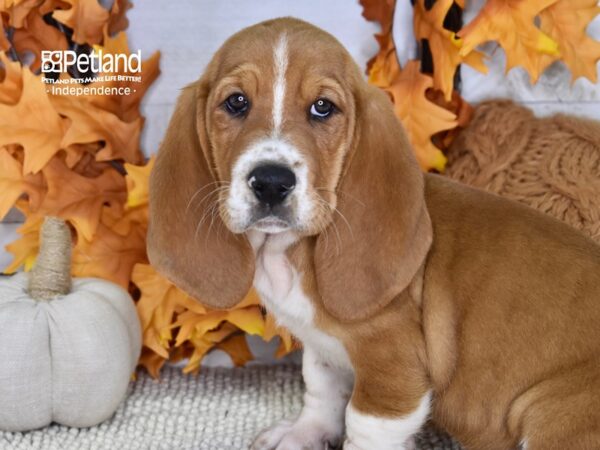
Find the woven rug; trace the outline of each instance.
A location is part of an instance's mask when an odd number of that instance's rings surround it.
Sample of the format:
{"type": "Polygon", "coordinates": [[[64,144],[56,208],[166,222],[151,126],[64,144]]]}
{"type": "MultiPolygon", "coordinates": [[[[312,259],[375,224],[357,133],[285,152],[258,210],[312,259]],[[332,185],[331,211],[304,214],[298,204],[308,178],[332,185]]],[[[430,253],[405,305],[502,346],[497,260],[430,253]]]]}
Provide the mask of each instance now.
{"type": "MultiPolygon", "coordinates": [[[[139,373],[137,381],[131,383],[127,398],[121,405],[112,419],[98,426],[85,429],[78,429],[55,425],[42,429],[25,433],[12,433],[0,432],[0,449],[86,450],[125,450],[129,449],[158,450],[182,449],[223,450],[245,449],[261,429],[285,417],[290,417],[299,412],[302,405],[303,384],[299,366],[279,365],[230,369],[204,368],[198,376],[184,376],[178,368],[167,367],[162,370],[160,381],[155,381],[144,373],[139,373]]],[[[456,450],[461,448],[446,436],[428,428],[418,437],[419,450],[456,450]]]]}

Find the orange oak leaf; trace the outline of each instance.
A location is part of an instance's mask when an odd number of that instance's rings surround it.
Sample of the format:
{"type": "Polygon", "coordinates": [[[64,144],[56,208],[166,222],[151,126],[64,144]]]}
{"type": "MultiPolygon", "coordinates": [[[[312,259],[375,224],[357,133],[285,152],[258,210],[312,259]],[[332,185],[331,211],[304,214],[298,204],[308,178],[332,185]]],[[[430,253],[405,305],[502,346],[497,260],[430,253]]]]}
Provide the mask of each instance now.
{"type": "MultiPolygon", "coordinates": [[[[13,259],[10,265],[5,268],[5,273],[13,273],[21,268],[27,271],[31,270],[35,262],[39,249],[39,235],[44,216],[32,214],[28,214],[24,223],[17,230],[21,237],[7,245],[6,250],[13,255],[13,259]]],[[[18,209],[24,212],[28,209],[22,204],[18,205],[18,209]]]]}
{"type": "Polygon", "coordinates": [[[380,52],[374,57],[369,60],[367,64],[367,72],[371,74],[371,69],[377,60],[386,57],[381,55],[383,53],[387,55],[389,48],[394,46],[392,37],[393,25],[393,19],[396,0],[360,0],[360,3],[363,8],[362,16],[369,21],[375,21],[379,23],[382,31],[374,35],[380,46],[380,52]]]}
{"type": "Polygon", "coordinates": [[[100,143],[93,144],[75,144],[68,146],[64,153],[66,153],[65,162],[66,166],[78,174],[88,178],[95,178],[101,175],[108,167],[113,167],[110,162],[102,162],[96,161],[95,154],[101,147],[100,143]],[[70,151],[74,154],[78,156],[69,161],[70,151]]]}
{"type": "Polygon", "coordinates": [[[284,356],[297,348],[294,345],[294,341],[290,333],[286,329],[282,328],[277,325],[273,316],[268,313],[265,318],[265,329],[262,337],[267,342],[276,336],[280,336],[281,342],[276,352],[275,356],[279,358],[284,356]]]}
{"type": "Polygon", "coordinates": [[[370,83],[381,88],[388,88],[398,76],[401,70],[396,53],[396,49],[392,39],[388,34],[383,36],[376,36],[376,38],[380,44],[380,52],[372,59],[372,63],[369,70],[369,83],[370,83]]]}
{"type": "Polygon", "coordinates": [[[36,8],[27,15],[22,27],[15,30],[13,38],[14,47],[19,54],[28,51],[33,55],[34,59],[29,66],[32,71],[36,71],[40,69],[41,63],[40,59],[42,50],[68,50],[68,44],[65,36],[61,31],[45,22],[42,16],[36,8]]]}
{"type": "Polygon", "coordinates": [[[96,277],[108,280],[120,285],[126,290],[129,286],[129,282],[135,263],[147,263],[145,244],[145,231],[138,228],[132,228],[126,236],[121,235],[100,223],[93,240],[89,241],[80,236],[74,249],[72,271],[75,276],[88,277],[96,277]]]}
{"type": "Polygon", "coordinates": [[[65,162],[68,167],[77,171],[77,173],[87,176],[90,168],[95,171],[93,165],[91,165],[90,160],[95,161],[95,155],[102,146],[103,142],[93,142],[95,143],[81,144],[74,144],[64,147],[65,155],[65,162]]]}
{"type": "Polygon", "coordinates": [[[0,148],[0,191],[2,194],[0,197],[0,221],[5,216],[12,207],[16,201],[22,194],[24,190],[24,184],[21,164],[14,158],[13,158],[5,148],[0,148]]]}
{"type": "MultiPolygon", "coordinates": [[[[584,77],[596,83],[598,79],[597,74],[597,62],[600,58],[600,43],[587,35],[586,29],[589,24],[600,12],[600,7],[597,0],[559,0],[540,13],[540,28],[559,44],[560,58],[570,68],[573,82],[580,77],[584,77]]],[[[541,64],[541,72],[557,58],[555,57],[545,56],[541,64]]]]}
{"type": "Polygon", "coordinates": [[[22,67],[20,63],[9,59],[5,53],[0,52],[0,61],[1,65],[0,72],[2,75],[2,80],[0,84],[0,104],[13,105],[18,102],[22,92],[23,80],[22,71],[22,67]]]}
{"type": "Polygon", "coordinates": [[[42,206],[42,212],[60,217],[71,222],[84,239],[89,241],[93,238],[100,223],[100,219],[103,207],[107,204],[120,211],[126,199],[125,183],[121,175],[111,167],[107,168],[97,178],[88,178],[71,171],[59,157],[52,159],[43,170],[48,186],[48,190],[42,206]]]}
{"type": "Polygon", "coordinates": [[[410,61],[387,90],[393,97],[395,112],[404,125],[414,148],[417,159],[424,170],[431,168],[442,171],[446,163],[446,159],[441,150],[434,146],[431,140],[432,136],[442,131],[453,129],[457,126],[456,115],[430,102],[426,97],[426,91],[434,85],[431,77],[421,73],[419,69],[420,63],[416,61],[410,61]]]}
{"type": "Polygon", "coordinates": [[[506,71],[518,66],[523,66],[530,75],[532,82],[536,82],[540,75],[541,60],[545,54],[559,56],[558,43],[534,25],[536,18],[541,11],[559,0],[488,0],[476,18],[457,34],[463,39],[463,45],[460,51],[460,56],[466,56],[478,45],[488,41],[497,41],[506,53],[506,71]]]}
{"type": "Polygon", "coordinates": [[[42,173],[23,175],[22,164],[22,149],[12,149],[12,145],[4,148],[0,148],[0,192],[2,192],[2,196],[0,196],[0,220],[2,219],[19,198],[23,194],[27,194],[28,203],[28,207],[31,212],[36,212],[39,208],[47,189],[42,173]]]}
{"type": "Polygon", "coordinates": [[[149,192],[148,187],[149,177],[154,164],[155,158],[153,157],[143,166],[139,166],[131,164],[125,164],[125,168],[127,172],[126,179],[128,195],[127,200],[127,208],[133,208],[147,205],[149,192]]]}
{"type": "Polygon", "coordinates": [[[148,208],[143,207],[137,208],[127,208],[123,211],[118,210],[105,205],[102,211],[101,222],[116,233],[122,236],[126,236],[130,233],[132,228],[139,228],[141,231],[146,232],[148,228],[148,208]]]}
{"type": "Polygon", "coordinates": [[[217,344],[217,348],[224,351],[229,355],[236,366],[242,366],[254,359],[254,358],[248,346],[245,335],[237,333],[231,336],[217,344]]]}
{"type": "Polygon", "coordinates": [[[174,318],[176,307],[187,295],[154,270],[149,264],[139,263],[133,268],[131,279],[141,292],[141,296],[136,306],[142,327],[144,345],[165,359],[169,357],[170,344],[172,337],[171,325],[174,318]]]}
{"type": "Polygon", "coordinates": [[[13,0],[5,0],[4,5],[0,7],[0,11],[5,12],[8,17],[8,22],[11,27],[17,28],[22,28],[26,18],[33,9],[40,6],[40,0],[25,0],[21,1],[13,0]]]}
{"type": "Polygon", "coordinates": [[[142,347],[142,353],[138,362],[140,366],[144,367],[151,376],[156,379],[159,378],[160,370],[168,360],[150,349],[146,347],[142,347]]]}
{"type": "Polygon", "coordinates": [[[4,17],[1,13],[0,16],[0,52],[3,52],[8,50],[11,48],[11,44],[7,37],[7,28],[5,24],[4,17]]]}
{"type": "Polygon", "coordinates": [[[148,218],[148,207],[125,208],[124,212],[106,206],[103,210],[101,218],[101,222],[115,232],[124,236],[130,233],[131,227],[137,227],[145,232],[147,230],[148,218]]]}
{"type": "Polygon", "coordinates": [[[259,306],[250,306],[233,309],[226,311],[216,310],[203,313],[198,313],[194,311],[186,311],[178,315],[177,321],[173,323],[172,328],[180,328],[175,345],[179,346],[186,340],[204,336],[208,332],[217,328],[224,322],[228,322],[233,325],[249,334],[263,335],[264,331],[264,321],[261,310],[259,306]]]}
{"type": "Polygon", "coordinates": [[[110,17],[108,23],[108,34],[112,36],[113,35],[126,29],[129,23],[126,14],[129,9],[133,7],[132,3],[128,0],[115,0],[111,8],[110,13],[110,17]]]}
{"type": "Polygon", "coordinates": [[[200,366],[200,364],[205,355],[214,347],[214,343],[211,342],[205,339],[200,338],[192,341],[191,354],[189,360],[186,366],[184,367],[183,372],[185,374],[193,373],[194,374],[198,373],[200,366]]]}
{"type": "Polygon", "coordinates": [[[431,9],[426,9],[425,0],[416,0],[414,7],[414,24],[415,36],[417,40],[427,39],[433,60],[433,86],[443,92],[447,101],[451,100],[454,87],[454,79],[457,68],[463,62],[483,73],[487,73],[487,68],[484,63],[484,55],[478,51],[473,51],[463,56],[459,54],[462,42],[455,33],[444,28],[444,20],[449,10],[453,4],[455,0],[437,0],[431,9]]]}
{"type": "MultiPolygon", "coordinates": [[[[132,280],[139,289],[141,293],[141,297],[137,304],[138,314],[141,319],[143,329],[145,329],[151,324],[151,318],[155,311],[167,296],[175,296],[176,298],[173,304],[180,304],[187,294],[180,290],[148,264],[138,263],[134,268],[132,274],[132,280]]],[[[200,314],[205,313],[206,309],[196,302],[197,309],[195,311],[200,314]]],[[[167,325],[171,325],[170,320],[167,325]]]]}
{"type": "Polygon", "coordinates": [[[105,25],[109,21],[110,15],[109,11],[101,6],[97,0],[66,0],[64,1],[72,6],[68,9],[54,11],[52,17],[73,30],[72,38],[74,42],[81,44],[87,43],[91,45],[101,43],[103,36],[103,29],[105,25]]]}
{"type": "Polygon", "coordinates": [[[51,104],[47,96],[42,82],[27,69],[22,69],[22,76],[23,88],[18,102],[14,105],[8,105],[0,104],[0,146],[13,143],[17,143],[23,146],[25,151],[24,168],[24,174],[39,172],[59,149],[64,133],[64,122],[51,104]]]}
{"type": "Polygon", "coordinates": [[[433,143],[439,148],[448,149],[456,137],[470,122],[474,112],[474,108],[462,98],[457,91],[453,91],[452,96],[450,101],[446,101],[445,97],[441,91],[434,89],[427,89],[426,96],[428,100],[456,115],[457,127],[453,129],[441,132],[434,135],[432,139],[433,143]]]}
{"type": "MultiPolygon", "coordinates": [[[[168,358],[177,360],[190,355],[192,359],[188,370],[193,370],[199,365],[202,358],[214,345],[239,328],[231,324],[223,323],[223,315],[217,317],[218,313],[227,314],[223,311],[210,313],[198,302],[190,297],[159,274],[150,266],[146,264],[136,264],[132,276],[132,280],[140,289],[141,297],[137,304],[138,313],[142,324],[144,346],[160,356],[163,360],[168,358]],[[172,330],[183,324],[187,327],[178,331],[178,342],[173,342],[172,330]],[[198,320],[204,319],[203,326],[201,323],[195,331],[198,320]],[[177,314],[179,318],[184,317],[179,321],[173,321],[177,314]],[[202,327],[212,320],[206,329],[202,327]],[[225,329],[231,330],[224,334],[225,329]],[[180,338],[185,334],[185,339],[180,338]]],[[[152,364],[153,370],[159,370],[159,366],[156,359],[151,359],[147,364],[152,364]]]]}
{"type": "Polygon", "coordinates": [[[96,160],[103,161],[122,159],[131,163],[141,163],[143,159],[139,146],[139,138],[143,121],[139,118],[129,123],[123,121],[115,115],[96,106],[83,98],[78,98],[59,96],[51,96],[51,102],[60,114],[70,119],[70,124],[61,142],[61,147],[65,148],[74,144],[82,144],[103,141],[106,145],[96,153],[96,160]]]}
{"type": "MultiPolygon", "coordinates": [[[[126,122],[130,122],[140,117],[139,105],[147,90],[160,73],[159,64],[160,52],[156,52],[151,56],[142,62],[141,73],[129,74],[131,73],[120,72],[119,75],[137,76],[141,76],[141,82],[134,81],[130,79],[95,82],[89,86],[104,86],[110,88],[129,88],[131,92],[127,95],[109,96],[105,95],[86,96],[93,104],[106,111],[111,112],[126,122]]],[[[100,47],[104,53],[117,54],[130,54],[127,38],[125,33],[119,33],[114,36],[105,35],[102,47],[100,47]]]]}
{"type": "Polygon", "coordinates": [[[199,371],[202,360],[207,353],[216,348],[216,344],[218,344],[233,334],[240,331],[230,324],[225,323],[216,329],[208,332],[201,336],[195,336],[185,343],[191,344],[191,355],[187,365],[183,368],[183,373],[196,373],[199,371]]]}

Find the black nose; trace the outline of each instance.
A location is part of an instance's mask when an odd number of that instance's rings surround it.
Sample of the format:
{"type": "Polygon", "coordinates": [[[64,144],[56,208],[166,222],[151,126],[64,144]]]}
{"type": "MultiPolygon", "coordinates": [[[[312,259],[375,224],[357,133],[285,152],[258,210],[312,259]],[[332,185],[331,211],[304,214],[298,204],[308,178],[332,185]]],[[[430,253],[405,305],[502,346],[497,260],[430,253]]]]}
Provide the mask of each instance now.
{"type": "Polygon", "coordinates": [[[248,183],[250,187],[259,201],[272,207],[284,201],[288,194],[294,189],[296,182],[296,178],[293,172],[289,169],[285,167],[277,165],[264,165],[256,168],[248,175],[248,183]]]}

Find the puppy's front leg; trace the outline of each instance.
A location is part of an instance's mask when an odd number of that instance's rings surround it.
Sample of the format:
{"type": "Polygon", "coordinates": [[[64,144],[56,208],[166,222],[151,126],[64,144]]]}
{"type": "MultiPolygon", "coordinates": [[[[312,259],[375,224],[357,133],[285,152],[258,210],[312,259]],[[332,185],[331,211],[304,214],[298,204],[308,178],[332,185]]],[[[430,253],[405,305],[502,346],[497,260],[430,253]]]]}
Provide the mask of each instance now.
{"type": "Polygon", "coordinates": [[[406,450],[414,448],[414,436],[421,428],[429,416],[432,388],[425,363],[426,357],[424,342],[417,321],[412,318],[410,310],[404,312],[404,321],[395,332],[396,345],[381,345],[381,335],[376,333],[364,335],[362,339],[356,340],[354,346],[350,346],[350,356],[354,370],[354,388],[350,402],[346,411],[346,440],[343,450],[406,450]]]}
{"type": "Polygon", "coordinates": [[[344,431],[344,414],[352,389],[353,377],[351,372],[346,370],[335,367],[322,360],[310,347],[305,346],[303,357],[303,376],[306,386],[306,391],[304,395],[304,406],[298,418],[294,422],[285,420],[261,432],[251,446],[251,450],[323,450],[327,444],[334,448],[340,444],[344,431]]]}
{"type": "Polygon", "coordinates": [[[414,449],[414,436],[426,421],[430,412],[431,395],[425,374],[413,360],[411,365],[399,363],[403,361],[402,355],[398,355],[395,364],[385,364],[377,358],[377,352],[372,352],[371,365],[363,365],[355,368],[355,383],[351,401],[346,410],[346,439],[343,450],[404,450],[414,449]]]}
{"type": "Polygon", "coordinates": [[[426,393],[421,399],[414,411],[400,417],[379,416],[375,411],[371,412],[361,411],[349,403],[346,413],[347,438],[344,444],[344,450],[367,450],[371,449],[386,450],[414,450],[414,436],[421,428],[427,419],[430,407],[430,394],[426,393]]]}

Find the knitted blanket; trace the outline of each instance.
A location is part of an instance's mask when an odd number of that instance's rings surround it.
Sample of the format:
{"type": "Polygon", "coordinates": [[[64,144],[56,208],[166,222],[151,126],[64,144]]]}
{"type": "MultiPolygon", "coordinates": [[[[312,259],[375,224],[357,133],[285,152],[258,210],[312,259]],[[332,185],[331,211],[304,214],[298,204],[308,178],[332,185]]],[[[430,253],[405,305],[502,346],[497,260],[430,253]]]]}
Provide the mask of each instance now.
{"type": "Polygon", "coordinates": [[[448,153],[448,165],[445,174],[456,180],[520,202],[556,218],[581,231],[600,244],[600,122],[572,116],[560,115],[543,118],[536,118],[531,110],[507,100],[497,100],[483,103],[476,108],[471,123],[457,138],[448,153]]]}
{"type": "MultiPolygon", "coordinates": [[[[203,368],[199,375],[184,376],[178,368],[166,367],[162,370],[160,381],[153,380],[145,373],[139,373],[137,381],[130,384],[127,398],[111,419],[95,427],[78,429],[56,425],[25,433],[0,432],[0,449],[42,450],[126,450],[130,449],[151,450],[191,449],[198,450],[235,450],[247,448],[260,430],[285,417],[290,417],[300,412],[304,387],[299,366],[279,365],[230,369],[203,368]]],[[[424,450],[456,450],[461,448],[445,435],[439,433],[428,427],[418,438],[418,448],[424,450]]]]}

